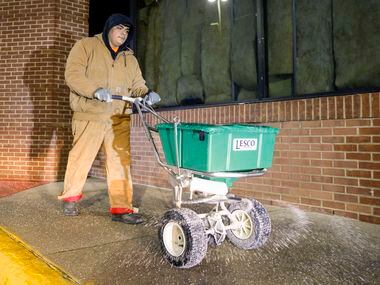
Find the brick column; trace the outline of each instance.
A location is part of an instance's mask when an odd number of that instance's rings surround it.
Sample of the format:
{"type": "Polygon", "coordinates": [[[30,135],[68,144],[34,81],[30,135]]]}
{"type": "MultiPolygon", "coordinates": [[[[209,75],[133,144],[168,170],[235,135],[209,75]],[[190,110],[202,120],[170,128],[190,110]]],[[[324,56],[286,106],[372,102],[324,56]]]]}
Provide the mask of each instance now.
{"type": "Polygon", "coordinates": [[[0,51],[0,179],[21,180],[32,180],[55,181],[63,178],[66,164],[67,155],[71,142],[71,136],[70,123],[71,113],[68,102],[68,91],[64,81],[64,70],[67,54],[76,40],[87,35],[88,26],[88,0],[69,1],[59,0],[3,0],[0,9],[1,20],[0,25],[0,51]]]}

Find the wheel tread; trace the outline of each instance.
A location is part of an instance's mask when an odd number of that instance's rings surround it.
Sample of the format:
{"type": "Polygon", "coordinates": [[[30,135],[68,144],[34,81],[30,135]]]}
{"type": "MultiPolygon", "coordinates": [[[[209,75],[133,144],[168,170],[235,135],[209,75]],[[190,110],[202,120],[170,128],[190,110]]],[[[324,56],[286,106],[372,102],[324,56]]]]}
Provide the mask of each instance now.
{"type": "Polygon", "coordinates": [[[189,209],[185,208],[181,208],[179,209],[172,209],[166,212],[162,220],[161,226],[159,229],[159,236],[161,247],[165,257],[173,266],[181,268],[189,268],[194,266],[200,263],[204,258],[206,254],[207,250],[207,246],[208,240],[205,231],[204,226],[202,221],[195,212],[189,209]],[[187,242],[188,248],[180,257],[175,257],[169,254],[166,250],[163,241],[162,237],[163,227],[170,221],[177,221],[183,228],[188,239],[187,242]]]}
{"type": "MultiPolygon", "coordinates": [[[[252,236],[244,240],[239,238],[234,234],[232,230],[227,230],[227,236],[230,241],[236,246],[240,248],[247,249],[252,249],[257,248],[265,244],[270,235],[271,231],[271,223],[270,218],[266,210],[260,202],[252,198],[252,208],[248,209],[247,207],[247,203],[243,201],[239,202],[231,203],[228,210],[232,213],[236,210],[243,210],[247,212],[251,218],[253,223],[254,230],[252,236]]],[[[245,231],[243,228],[241,230],[245,231]]]]}

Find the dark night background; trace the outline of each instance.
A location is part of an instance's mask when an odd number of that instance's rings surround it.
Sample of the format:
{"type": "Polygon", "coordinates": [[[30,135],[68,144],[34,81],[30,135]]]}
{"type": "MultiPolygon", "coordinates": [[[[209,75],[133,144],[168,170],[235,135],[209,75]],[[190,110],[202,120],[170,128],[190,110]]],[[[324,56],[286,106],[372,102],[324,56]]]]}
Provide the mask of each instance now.
{"type": "Polygon", "coordinates": [[[89,13],[89,36],[92,36],[98,33],[102,32],[104,24],[106,20],[111,14],[116,13],[120,13],[124,14],[128,16],[136,23],[137,10],[145,6],[144,1],[138,0],[129,0],[125,1],[115,0],[90,0],[89,13]]]}

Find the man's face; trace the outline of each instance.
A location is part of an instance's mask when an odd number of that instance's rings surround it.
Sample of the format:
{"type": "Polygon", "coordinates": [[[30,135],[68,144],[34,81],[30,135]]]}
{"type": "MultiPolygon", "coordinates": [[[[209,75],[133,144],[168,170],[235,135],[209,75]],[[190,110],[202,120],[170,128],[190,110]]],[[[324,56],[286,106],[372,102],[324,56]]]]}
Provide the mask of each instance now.
{"type": "Polygon", "coordinates": [[[123,25],[120,24],[111,28],[111,29],[109,32],[108,37],[110,45],[113,48],[117,48],[121,46],[126,40],[128,36],[129,31],[129,27],[127,27],[123,25]]]}

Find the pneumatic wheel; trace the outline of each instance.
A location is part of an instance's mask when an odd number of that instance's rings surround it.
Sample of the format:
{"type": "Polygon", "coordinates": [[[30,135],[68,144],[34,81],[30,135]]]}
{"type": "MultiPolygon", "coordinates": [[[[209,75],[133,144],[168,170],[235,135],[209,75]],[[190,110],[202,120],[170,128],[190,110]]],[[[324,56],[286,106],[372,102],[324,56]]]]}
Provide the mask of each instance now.
{"type": "Polygon", "coordinates": [[[266,210],[261,203],[256,200],[252,199],[252,207],[247,206],[247,203],[239,202],[231,203],[228,209],[238,222],[239,227],[235,229],[231,229],[227,230],[227,238],[236,246],[243,249],[252,249],[257,248],[263,245],[267,240],[270,235],[271,231],[271,222],[268,214],[266,210]]]}
{"type": "Polygon", "coordinates": [[[208,239],[205,230],[202,220],[198,216],[194,211],[184,208],[178,209],[171,209],[164,214],[159,231],[159,235],[160,245],[164,255],[168,262],[174,266],[180,268],[190,268],[200,263],[206,255],[208,239]]]}

